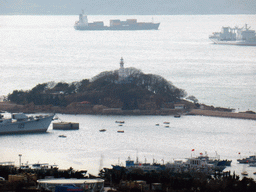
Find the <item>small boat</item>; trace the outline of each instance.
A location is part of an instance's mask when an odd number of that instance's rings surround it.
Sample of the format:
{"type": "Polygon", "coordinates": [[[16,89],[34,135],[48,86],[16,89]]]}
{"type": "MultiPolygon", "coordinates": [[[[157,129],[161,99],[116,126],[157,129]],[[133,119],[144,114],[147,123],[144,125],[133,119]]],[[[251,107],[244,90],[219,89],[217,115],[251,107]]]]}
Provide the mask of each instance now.
{"type": "Polygon", "coordinates": [[[117,125],[120,126],[124,126],[121,124],[117,125]]]}
{"type": "Polygon", "coordinates": [[[64,138],[68,137],[64,135],[59,135],[59,137],[64,138]]]}
{"type": "Polygon", "coordinates": [[[99,131],[101,132],[105,132],[107,130],[105,129],[100,129],[99,131]]]}
{"type": "Polygon", "coordinates": [[[162,122],[165,124],[170,124],[170,122],[162,122]]]}
{"type": "Polygon", "coordinates": [[[126,122],[124,121],[115,121],[115,123],[122,123],[122,124],[126,122]]]}
{"type": "Polygon", "coordinates": [[[248,172],[247,171],[243,171],[242,173],[241,171],[241,175],[246,176],[248,176],[248,172]]]}
{"type": "Polygon", "coordinates": [[[182,116],[178,115],[174,115],[175,118],[180,118],[182,116]]]}
{"type": "Polygon", "coordinates": [[[256,172],[252,173],[255,175],[256,175],[256,172]]]}
{"type": "Polygon", "coordinates": [[[159,124],[154,124],[157,126],[159,126],[159,124]]]}
{"type": "Polygon", "coordinates": [[[124,130],[118,130],[117,133],[124,133],[124,130]]]}
{"type": "Polygon", "coordinates": [[[165,128],[169,128],[169,125],[166,125],[165,128]]]}

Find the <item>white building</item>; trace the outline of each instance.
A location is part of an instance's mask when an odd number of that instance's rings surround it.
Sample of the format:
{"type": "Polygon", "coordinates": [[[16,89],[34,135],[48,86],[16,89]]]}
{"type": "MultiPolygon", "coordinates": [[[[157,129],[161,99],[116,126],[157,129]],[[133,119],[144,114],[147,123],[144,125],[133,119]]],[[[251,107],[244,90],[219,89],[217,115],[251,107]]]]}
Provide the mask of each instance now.
{"type": "Polygon", "coordinates": [[[118,73],[118,80],[119,82],[124,81],[127,77],[127,75],[125,71],[123,58],[121,56],[120,63],[120,67],[118,73]]]}

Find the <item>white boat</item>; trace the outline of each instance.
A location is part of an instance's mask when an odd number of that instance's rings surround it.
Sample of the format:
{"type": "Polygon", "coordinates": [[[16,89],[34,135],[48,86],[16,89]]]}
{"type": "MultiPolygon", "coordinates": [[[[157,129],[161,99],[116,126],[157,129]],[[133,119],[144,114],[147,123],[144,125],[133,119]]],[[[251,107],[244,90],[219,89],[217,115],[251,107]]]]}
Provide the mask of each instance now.
{"type": "Polygon", "coordinates": [[[246,23],[245,26],[241,28],[235,27],[236,28],[226,27],[222,27],[222,28],[221,32],[214,32],[213,35],[209,36],[209,39],[214,42],[212,43],[219,44],[233,45],[252,46],[256,46],[256,37],[255,30],[250,30],[250,26],[249,28],[246,23]]]}
{"type": "Polygon", "coordinates": [[[31,165],[31,169],[47,169],[58,168],[58,165],[53,164],[55,165],[49,165],[49,163],[36,163],[31,165]]]}
{"type": "Polygon", "coordinates": [[[2,113],[0,115],[0,134],[10,134],[29,133],[35,133],[46,132],[53,119],[54,115],[42,115],[32,116],[28,116],[23,113],[16,113],[12,114],[2,113]],[[9,116],[9,117],[6,116],[10,115],[9,116]]]}

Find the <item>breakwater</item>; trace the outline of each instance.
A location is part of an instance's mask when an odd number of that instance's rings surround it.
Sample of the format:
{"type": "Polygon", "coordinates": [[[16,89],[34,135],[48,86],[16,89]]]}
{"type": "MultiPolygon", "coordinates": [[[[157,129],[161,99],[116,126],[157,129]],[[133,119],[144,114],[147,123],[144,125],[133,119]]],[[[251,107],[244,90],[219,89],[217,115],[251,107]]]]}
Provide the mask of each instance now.
{"type": "Polygon", "coordinates": [[[222,111],[206,110],[196,109],[194,109],[187,113],[188,115],[192,115],[209,116],[218,117],[229,118],[246,119],[256,120],[256,114],[252,113],[245,113],[247,112],[240,113],[226,112],[222,111]]]}

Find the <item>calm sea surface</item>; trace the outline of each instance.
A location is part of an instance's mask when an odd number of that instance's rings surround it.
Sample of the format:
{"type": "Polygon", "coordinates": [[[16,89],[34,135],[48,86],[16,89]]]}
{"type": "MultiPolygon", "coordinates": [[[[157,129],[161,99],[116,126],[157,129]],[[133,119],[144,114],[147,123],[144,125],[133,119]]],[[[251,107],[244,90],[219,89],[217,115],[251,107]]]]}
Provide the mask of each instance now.
{"type": "MultiPolygon", "coordinates": [[[[16,89],[28,90],[38,84],[53,81],[71,82],[93,77],[103,71],[118,70],[120,58],[124,57],[125,67],[134,67],[144,72],[160,75],[170,81],[176,86],[185,90],[189,95],[193,95],[202,103],[215,106],[235,108],[237,111],[252,110],[256,111],[256,47],[217,45],[212,44],[207,37],[216,31],[220,31],[222,26],[237,26],[241,27],[246,23],[256,30],[256,15],[205,15],[153,16],[154,22],[161,22],[159,30],[155,31],[77,31],[72,27],[79,16],[2,16],[0,18],[0,78],[1,89],[0,95],[6,95],[16,89]]],[[[152,162],[153,157],[159,162],[171,161],[175,158],[185,158],[191,156],[191,149],[195,149],[194,156],[206,151],[210,156],[214,156],[216,151],[221,157],[233,160],[231,170],[241,171],[244,167],[236,162],[239,151],[242,157],[255,154],[255,132],[256,125],[255,121],[218,118],[186,116],[179,119],[165,116],[143,116],[135,117],[75,115],[59,115],[63,121],[74,121],[80,123],[80,131],[53,131],[51,125],[48,134],[42,134],[7,136],[0,136],[0,161],[14,161],[18,165],[18,154],[22,154],[22,162],[30,161],[28,163],[42,162],[57,163],[61,168],[72,167],[79,169],[88,169],[90,173],[97,173],[102,159],[102,166],[108,167],[112,164],[118,163],[118,159],[123,163],[129,155],[134,159],[138,153],[140,161],[152,162]],[[115,124],[115,120],[125,120],[126,124],[122,128],[115,124]],[[165,121],[171,121],[170,128],[166,128],[161,124],[165,121]],[[125,131],[124,135],[116,132],[120,128],[125,131]],[[58,134],[65,134],[68,138],[59,138],[58,134]],[[103,128],[108,129],[104,134],[98,131],[103,128]],[[156,127],[157,122],[160,126],[156,127]]],[[[98,21],[103,20],[107,26],[110,19],[121,19],[136,18],[140,21],[152,21],[152,16],[97,16],[88,16],[90,21],[98,21]]],[[[248,172],[252,175],[256,168],[250,168],[248,172]]]]}

